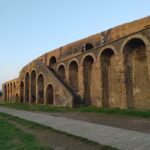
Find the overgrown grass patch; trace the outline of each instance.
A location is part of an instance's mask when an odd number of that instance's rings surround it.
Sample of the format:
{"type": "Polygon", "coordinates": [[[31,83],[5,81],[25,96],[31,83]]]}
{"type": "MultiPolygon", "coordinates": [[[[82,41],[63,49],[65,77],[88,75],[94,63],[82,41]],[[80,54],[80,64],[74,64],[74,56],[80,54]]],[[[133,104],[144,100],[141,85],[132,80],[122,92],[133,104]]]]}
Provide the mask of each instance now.
{"type": "MultiPolygon", "coordinates": [[[[52,132],[50,131],[56,132],[60,134],[63,134],[67,136],[81,141],[85,143],[90,144],[98,145],[100,149],[101,150],[117,150],[117,149],[110,146],[105,145],[101,145],[97,143],[82,137],[71,135],[73,134],[69,134],[65,132],[56,130],[52,128],[41,125],[37,123],[35,123],[31,121],[29,121],[16,117],[3,113],[0,113],[0,122],[1,124],[1,119],[8,123],[8,121],[14,121],[24,126],[27,126],[28,128],[37,129],[45,129],[50,132],[52,132]]],[[[28,144],[28,145],[27,147],[23,147],[19,148],[14,146],[14,145],[10,145],[11,148],[13,146],[14,150],[30,150],[34,149],[38,150],[51,150],[49,147],[49,149],[41,147],[41,144],[40,146],[38,142],[37,144],[38,148],[36,149],[36,147],[33,147],[34,145],[28,149],[28,146],[30,146],[31,144],[27,141],[22,144],[24,145],[28,144]]],[[[27,133],[28,137],[25,137],[25,139],[30,141],[30,142],[35,139],[34,138],[32,135],[28,134],[27,133]]],[[[16,130],[13,130],[13,133],[19,134],[15,131],[17,130],[20,131],[21,130],[17,129],[16,128],[13,124],[13,126],[16,130]]],[[[10,149],[1,149],[1,148],[0,146],[0,150],[12,150],[10,149]]],[[[8,128],[10,130],[11,130],[9,126],[8,128]]],[[[0,128],[1,130],[1,126],[0,124],[0,128]]],[[[1,140],[1,136],[0,134],[0,138],[1,140]]],[[[0,141],[0,145],[1,147],[1,143],[0,141]]],[[[1,131],[0,133],[1,135],[1,131]]]]}
{"type": "Polygon", "coordinates": [[[8,119],[7,115],[1,114],[0,112],[0,150],[36,150],[50,150],[50,148],[45,147],[41,145],[39,141],[32,135],[24,132],[19,129],[14,125],[9,122],[10,116],[8,119]]]}
{"type": "Polygon", "coordinates": [[[127,109],[111,108],[99,108],[92,106],[83,106],[76,108],[62,107],[58,107],[50,105],[33,104],[16,103],[1,103],[0,106],[4,106],[8,107],[13,108],[24,110],[34,111],[45,112],[51,112],[49,113],[58,112],[64,113],[67,112],[79,112],[86,113],[84,112],[97,113],[103,113],[108,114],[123,115],[131,116],[144,117],[150,117],[150,110],[143,110],[127,109]]]}

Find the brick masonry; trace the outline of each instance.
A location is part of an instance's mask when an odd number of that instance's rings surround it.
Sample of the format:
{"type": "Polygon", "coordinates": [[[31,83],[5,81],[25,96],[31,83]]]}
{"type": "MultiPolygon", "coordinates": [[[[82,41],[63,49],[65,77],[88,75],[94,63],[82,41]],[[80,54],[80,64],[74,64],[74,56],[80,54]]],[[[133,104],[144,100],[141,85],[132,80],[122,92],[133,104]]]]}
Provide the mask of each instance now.
{"type": "Polygon", "coordinates": [[[28,64],[21,70],[18,78],[4,83],[3,86],[3,101],[14,101],[26,103],[35,103],[52,104],[56,106],[66,106],[73,107],[80,104],[93,105],[98,107],[125,108],[150,109],[150,34],[150,17],[145,17],[145,18],[121,25],[103,32],[91,36],[49,52],[39,57],[28,64]]]}

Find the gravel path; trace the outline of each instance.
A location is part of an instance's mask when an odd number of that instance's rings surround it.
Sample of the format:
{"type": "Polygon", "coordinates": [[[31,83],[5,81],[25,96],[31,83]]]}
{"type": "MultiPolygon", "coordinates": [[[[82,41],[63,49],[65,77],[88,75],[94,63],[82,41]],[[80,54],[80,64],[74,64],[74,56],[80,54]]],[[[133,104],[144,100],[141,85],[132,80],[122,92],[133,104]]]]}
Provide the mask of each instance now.
{"type": "MultiPolygon", "coordinates": [[[[112,127],[120,128],[122,129],[135,131],[140,132],[149,133],[150,135],[150,118],[143,118],[134,116],[118,115],[99,113],[95,113],[83,112],[85,113],[77,112],[68,112],[70,113],[65,112],[65,113],[58,112],[56,113],[46,113],[56,117],[62,117],[70,119],[82,121],[87,122],[103,125],[109,126],[112,127]]],[[[47,112],[43,112],[41,113],[45,113],[47,112]]]]}
{"type": "Polygon", "coordinates": [[[0,112],[13,115],[23,119],[35,122],[43,125],[49,127],[65,132],[78,136],[80,136],[99,143],[105,145],[107,145],[115,147],[124,150],[150,150],[150,135],[149,133],[145,133],[133,131],[111,127],[103,125],[92,123],[76,120],[59,117],[52,116],[47,114],[43,114],[39,112],[32,112],[19,110],[10,108],[0,107],[0,112]]]}

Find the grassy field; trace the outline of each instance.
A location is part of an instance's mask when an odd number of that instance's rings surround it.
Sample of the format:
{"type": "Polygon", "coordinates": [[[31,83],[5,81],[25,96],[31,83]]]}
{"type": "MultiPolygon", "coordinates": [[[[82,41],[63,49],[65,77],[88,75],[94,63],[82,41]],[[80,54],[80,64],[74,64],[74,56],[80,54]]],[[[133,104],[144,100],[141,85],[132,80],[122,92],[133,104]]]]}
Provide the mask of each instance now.
{"type": "Polygon", "coordinates": [[[133,116],[142,117],[150,117],[150,110],[139,110],[127,109],[121,110],[123,109],[113,108],[97,108],[93,106],[82,106],[78,108],[61,107],[57,107],[49,105],[32,104],[16,103],[0,103],[0,106],[4,106],[8,107],[13,108],[24,110],[36,111],[47,112],[64,112],[62,113],[69,112],[79,112],[86,113],[84,112],[97,113],[103,113],[107,114],[124,115],[133,116]]]}
{"type": "MultiPolygon", "coordinates": [[[[99,148],[99,150],[118,150],[115,148],[113,148],[109,146],[101,145],[97,143],[84,138],[75,136],[64,132],[58,131],[52,128],[43,126],[39,124],[31,122],[32,121],[27,121],[23,119],[2,113],[0,113],[0,150],[52,150],[52,148],[49,148],[41,145],[41,143],[39,143],[38,139],[37,139],[31,134],[26,133],[17,128],[14,124],[10,123],[12,122],[16,122],[15,123],[28,127],[27,128],[39,131],[40,128],[42,131],[45,130],[51,134],[53,132],[63,135],[67,136],[68,138],[72,138],[76,140],[80,140],[81,142],[89,144],[98,146],[99,148]]],[[[67,141],[66,142],[67,144],[67,141]]]]}
{"type": "Polygon", "coordinates": [[[39,142],[33,135],[29,134],[26,133],[17,128],[16,126],[10,123],[8,117],[7,117],[3,114],[0,113],[0,150],[50,150],[50,148],[45,147],[40,144],[39,142]]]}

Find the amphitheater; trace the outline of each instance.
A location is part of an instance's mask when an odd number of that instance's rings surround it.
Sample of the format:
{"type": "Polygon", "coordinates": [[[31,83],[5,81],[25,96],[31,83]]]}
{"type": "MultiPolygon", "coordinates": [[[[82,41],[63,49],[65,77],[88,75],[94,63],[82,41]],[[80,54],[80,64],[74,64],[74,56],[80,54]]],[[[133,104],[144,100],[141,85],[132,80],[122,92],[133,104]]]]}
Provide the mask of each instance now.
{"type": "Polygon", "coordinates": [[[61,47],[59,48],[44,54],[23,67],[19,74],[19,77],[13,80],[5,82],[2,86],[3,90],[3,100],[9,102],[13,101],[20,103],[50,104],[56,106],[62,106],[75,107],[81,105],[93,105],[97,107],[102,107],[119,108],[123,109],[127,108],[150,109],[150,16],[138,20],[124,24],[100,33],[90,36],[86,38],[61,47]]]}

